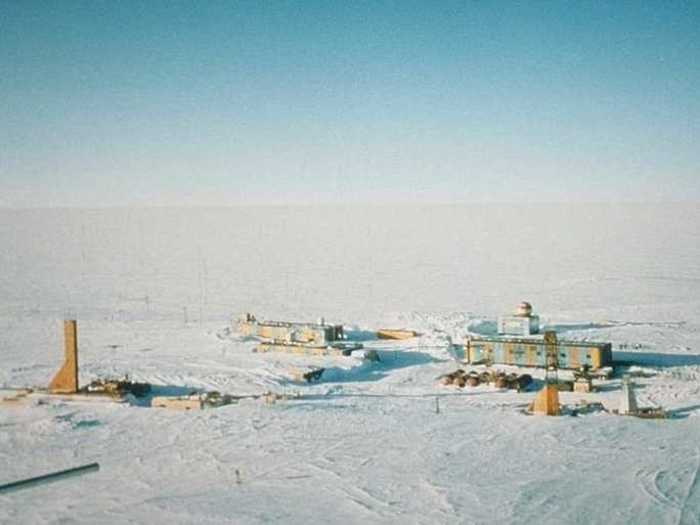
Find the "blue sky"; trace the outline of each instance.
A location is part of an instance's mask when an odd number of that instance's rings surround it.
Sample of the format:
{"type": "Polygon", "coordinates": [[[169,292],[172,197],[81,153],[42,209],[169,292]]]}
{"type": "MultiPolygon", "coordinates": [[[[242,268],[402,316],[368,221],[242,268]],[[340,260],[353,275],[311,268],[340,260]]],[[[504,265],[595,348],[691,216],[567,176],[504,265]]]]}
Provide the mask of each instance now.
{"type": "Polygon", "coordinates": [[[700,200],[700,2],[448,2],[354,2],[272,1],[246,2],[41,2],[0,0],[0,206],[79,206],[389,201],[645,201],[700,200]]]}

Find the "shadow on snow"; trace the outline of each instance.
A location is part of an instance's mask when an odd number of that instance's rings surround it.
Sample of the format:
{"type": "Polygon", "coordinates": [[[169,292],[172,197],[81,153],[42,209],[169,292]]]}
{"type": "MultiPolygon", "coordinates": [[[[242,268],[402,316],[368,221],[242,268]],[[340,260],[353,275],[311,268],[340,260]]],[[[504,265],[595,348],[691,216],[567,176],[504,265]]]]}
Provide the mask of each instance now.
{"type": "Polygon", "coordinates": [[[413,351],[399,351],[377,350],[380,362],[365,361],[360,365],[350,369],[345,369],[337,367],[329,368],[325,370],[322,376],[322,381],[334,383],[378,381],[388,376],[391,371],[404,368],[432,363],[440,361],[425,353],[413,351]]]}
{"type": "Polygon", "coordinates": [[[662,368],[669,367],[694,366],[700,366],[700,355],[696,354],[670,354],[647,352],[635,352],[615,351],[613,353],[615,365],[620,366],[634,366],[632,365],[662,368]]]}

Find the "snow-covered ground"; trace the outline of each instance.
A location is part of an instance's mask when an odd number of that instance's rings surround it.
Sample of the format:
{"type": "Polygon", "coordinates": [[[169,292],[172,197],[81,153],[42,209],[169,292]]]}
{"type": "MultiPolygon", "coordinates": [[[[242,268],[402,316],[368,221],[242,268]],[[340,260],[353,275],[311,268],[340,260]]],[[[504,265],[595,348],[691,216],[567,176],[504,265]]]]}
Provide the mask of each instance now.
{"type": "MultiPolygon", "coordinates": [[[[700,208],[695,205],[601,205],[498,205],[69,210],[0,210],[0,387],[46,385],[62,360],[62,318],[78,317],[82,384],[99,377],[124,375],[172,390],[213,389],[232,394],[281,393],[290,397],[273,405],[251,398],[224,408],[184,413],[101,402],[53,402],[14,408],[0,405],[0,483],[95,461],[101,464],[99,473],[0,496],[0,523],[377,523],[700,523],[700,208]],[[485,386],[461,389],[439,385],[435,378],[458,367],[447,347],[470,330],[491,330],[494,317],[528,299],[546,324],[567,338],[613,341],[616,356],[634,373],[640,405],[664,406],[674,417],[663,422],[601,414],[554,418],[523,415],[535,391],[518,394],[485,386]],[[378,351],[382,362],[372,364],[357,357],[322,357],[252,353],[255,342],[232,332],[231,317],[247,310],[267,319],[326,320],[345,324],[352,335],[378,351]],[[393,342],[368,339],[368,333],[379,327],[408,327],[424,334],[418,339],[393,342]],[[294,381],[294,372],[313,366],[327,367],[321,382],[309,386],[294,381]]],[[[584,397],[614,408],[619,397],[619,376],[602,383],[596,395],[561,394],[567,404],[584,397]]]]}

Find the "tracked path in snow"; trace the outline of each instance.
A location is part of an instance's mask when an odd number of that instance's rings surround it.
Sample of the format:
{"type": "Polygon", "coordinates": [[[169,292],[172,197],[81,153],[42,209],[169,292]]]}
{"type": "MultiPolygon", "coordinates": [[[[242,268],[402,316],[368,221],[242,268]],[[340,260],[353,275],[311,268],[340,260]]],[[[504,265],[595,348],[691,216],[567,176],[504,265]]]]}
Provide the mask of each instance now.
{"type": "Polygon", "coordinates": [[[700,483],[699,479],[700,469],[700,447],[696,451],[696,465],[685,497],[681,504],[678,525],[697,525],[700,521],[700,483]]]}

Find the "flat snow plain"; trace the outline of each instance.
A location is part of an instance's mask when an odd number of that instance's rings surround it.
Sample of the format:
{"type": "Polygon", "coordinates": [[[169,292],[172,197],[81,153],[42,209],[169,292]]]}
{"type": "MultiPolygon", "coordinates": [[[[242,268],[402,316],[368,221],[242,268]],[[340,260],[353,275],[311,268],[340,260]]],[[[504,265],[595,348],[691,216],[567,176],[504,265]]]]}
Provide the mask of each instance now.
{"type": "MultiPolygon", "coordinates": [[[[76,210],[0,210],[0,387],[46,385],[62,360],[62,318],[78,317],[82,384],[99,377],[124,375],[159,385],[163,390],[214,389],[233,394],[283,393],[293,397],[271,405],[251,399],[224,408],[184,413],[102,402],[53,402],[0,410],[0,483],[95,461],[102,466],[98,473],[0,496],[0,523],[606,523],[700,524],[700,208],[696,205],[577,204],[573,205],[333,206],[76,210]],[[493,319],[523,300],[531,301],[544,322],[567,338],[612,341],[616,356],[637,374],[639,404],[664,406],[674,418],[660,422],[601,414],[553,418],[523,415],[535,391],[519,394],[484,386],[464,390],[438,385],[435,378],[458,367],[446,346],[470,331],[493,331],[493,319]],[[325,320],[345,324],[352,335],[378,351],[382,362],[372,365],[359,359],[252,353],[255,342],[232,332],[230,318],[248,310],[265,319],[325,320]],[[414,328],[424,336],[396,343],[369,339],[367,333],[384,326],[414,328]],[[328,368],[319,384],[295,383],[292,370],[315,365],[328,368]]],[[[616,407],[620,380],[618,375],[587,398],[616,407]]],[[[563,394],[563,402],[574,403],[581,395],[563,394]]]]}

